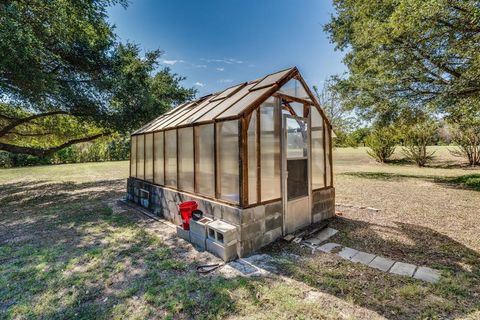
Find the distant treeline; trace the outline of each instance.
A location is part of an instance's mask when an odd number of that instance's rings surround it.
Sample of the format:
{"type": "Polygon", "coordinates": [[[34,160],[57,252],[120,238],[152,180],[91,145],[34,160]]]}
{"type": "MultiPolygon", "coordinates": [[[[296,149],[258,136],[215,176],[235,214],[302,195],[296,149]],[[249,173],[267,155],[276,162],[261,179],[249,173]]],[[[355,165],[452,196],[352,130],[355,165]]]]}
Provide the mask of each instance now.
{"type": "Polygon", "coordinates": [[[129,159],[130,147],[130,140],[128,136],[122,136],[117,135],[99,139],[90,142],[76,144],[61,150],[48,157],[40,158],[35,156],[23,154],[17,154],[0,151],[0,168],[6,168],[55,164],[93,162],[112,161],[125,160],[129,159]]]}

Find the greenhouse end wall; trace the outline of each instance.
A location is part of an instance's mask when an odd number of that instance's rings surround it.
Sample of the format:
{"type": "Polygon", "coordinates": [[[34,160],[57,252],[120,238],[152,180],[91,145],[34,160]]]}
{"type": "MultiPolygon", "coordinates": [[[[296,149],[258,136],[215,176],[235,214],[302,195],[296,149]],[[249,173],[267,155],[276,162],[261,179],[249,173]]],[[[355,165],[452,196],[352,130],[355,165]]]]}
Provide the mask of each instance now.
{"type": "MultiPolygon", "coordinates": [[[[237,256],[243,257],[274,241],[282,236],[283,218],[283,208],[281,200],[248,208],[240,208],[167,188],[134,178],[129,178],[127,182],[127,199],[140,205],[157,216],[168,220],[177,225],[181,224],[181,220],[177,205],[185,201],[194,200],[198,203],[200,209],[207,217],[223,220],[237,227],[237,256]]],[[[317,222],[334,216],[334,203],[335,191],[333,187],[313,191],[312,198],[312,221],[317,222]]]]}

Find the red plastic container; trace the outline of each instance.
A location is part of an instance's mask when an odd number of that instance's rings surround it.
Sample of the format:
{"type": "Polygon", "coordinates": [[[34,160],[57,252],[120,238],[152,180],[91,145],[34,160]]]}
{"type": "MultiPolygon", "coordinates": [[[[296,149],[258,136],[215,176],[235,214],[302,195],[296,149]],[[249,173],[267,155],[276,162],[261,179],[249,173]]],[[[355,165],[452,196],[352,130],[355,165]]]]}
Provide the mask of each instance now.
{"type": "Polygon", "coordinates": [[[198,208],[198,205],[196,201],[187,201],[185,202],[180,204],[179,207],[180,214],[182,218],[183,223],[182,224],[183,229],[185,230],[189,230],[189,220],[190,220],[192,216],[192,212],[198,208]]]}

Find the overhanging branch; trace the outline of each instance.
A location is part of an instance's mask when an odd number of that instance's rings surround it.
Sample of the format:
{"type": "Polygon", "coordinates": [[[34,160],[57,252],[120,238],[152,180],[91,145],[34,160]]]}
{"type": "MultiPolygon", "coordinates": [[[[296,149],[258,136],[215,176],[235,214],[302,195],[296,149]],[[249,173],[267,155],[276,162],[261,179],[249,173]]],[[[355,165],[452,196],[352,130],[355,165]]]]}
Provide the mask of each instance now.
{"type": "Polygon", "coordinates": [[[62,149],[78,143],[91,141],[101,137],[109,135],[111,133],[101,133],[95,135],[71,140],[62,144],[57,146],[44,149],[43,148],[39,148],[20,146],[0,142],[0,150],[7,151],[13,153],[17,153],[27,154],[39,157],[44,157],[52,154],[62,149]]]}
{"type": "Polygon", "coordinates": [[[63,111],[51,111],[53,112],[48,112],[39,114],[35,114],[24,118],[20,118],[13,121],[9,124],[4,127],[0,130],[0,137],[4,136],[16,127],[22,124],[27,123],[33,120],[40,118],[54,115],[67,114],[69,114],[67,112],[63,111]]]}

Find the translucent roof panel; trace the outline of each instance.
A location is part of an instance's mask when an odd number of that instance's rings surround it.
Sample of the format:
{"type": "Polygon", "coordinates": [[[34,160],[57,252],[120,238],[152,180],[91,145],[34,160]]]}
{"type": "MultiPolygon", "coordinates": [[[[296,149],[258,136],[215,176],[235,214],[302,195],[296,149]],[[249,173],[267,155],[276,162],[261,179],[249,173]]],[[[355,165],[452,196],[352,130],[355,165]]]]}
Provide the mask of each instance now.
{"type": "Polygon", "coordinates": [[[294,68],[290,68],[285,70],[277,72],[278,73],[271,74],[265,77],[252,88],[252,91],[271,86],[272,85],[277,83],[290,73],[292,72],[294,68]]]}
{"type": "Polygon", "coordinates": [[[251,105],[256,102],[265,94],[272,89],[273,85],[257,90],[251,92],[243,98],[234,104],[224,112],[215,118],[217,119],[223,119],[236,116],[236,115],[241,113],[251,105]]]}
{"type": "Polygon", "coordinates": [[[174,121],[176,119],[184,114],[190,110],[189,107],[191,107],[196,102],[191,102],[182,107],[182,109],[177,111],[170,114],[161,121],[154,127],[150,128],[149,131],[160,130],[160,128],[163,128],[174,121]]]}
{"type": "Polygon", "coordinates": [[[244,83],[228,88],[222,92],[212,99],[211,100],[211,101],[215,101],[227,98],[228,97],[240,90],[241,88],[247,84],[248,83],[244,83]]]}
{"type": "MultiPolygon", "coordinates": [[[[207,107],[207,106],[212,104],[211,99],[207,99],[199,103],[190,107],[189,106],[189,111],[185,113],[167,126],[164,127],[172,127],[177,126],[182,123],[186,120],[190,119],[196,115],[207,107]]],[[[214,97],[210,97],[212,98],[216,98],[215,95],[214,97]]]]}
{"type": "Polygon", "coordinates": [[[261,102],[260,100],[268,98],[269,92],[273,91],[277,88],[275,85],[286,81],[293,78],[298,72],[296,68],[290,68],[266,76],[257,80],[242,83],[228,88],[216,94],[205,96],[194,101],[190,101],[170,110],[165,114],[150,122],[138,130],[133,133],[135,134],[163,130],[198,123],[202,123],[230,118],[234,118],[240,115],[251,106],[261,102]]]}
{"type": "Polygon", "coordinates": [[[194,121],[197,122],[202,122],[214,120],[216,116],[217,116],[226,110],[239,100],[250,94],[251,94],[250,89],[256,84],[249,84],[233,95],[228,98],[224,100],[218,105],[214,108],[199,118],[194,121]]]}

